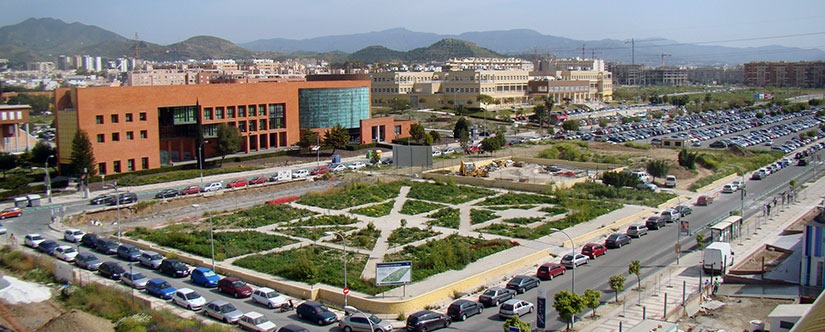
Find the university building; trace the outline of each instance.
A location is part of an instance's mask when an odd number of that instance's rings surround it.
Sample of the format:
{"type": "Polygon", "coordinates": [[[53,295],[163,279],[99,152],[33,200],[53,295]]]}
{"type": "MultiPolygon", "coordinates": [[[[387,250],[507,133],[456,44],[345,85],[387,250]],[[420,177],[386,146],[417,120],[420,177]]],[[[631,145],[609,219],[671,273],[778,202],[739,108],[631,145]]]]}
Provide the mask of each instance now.
{"type": "Polygon", "coordinates": [[[305,130],[321,131],[339,125],[349,130],[351,142],[360,144],[386,141],[409,136],[410,121],[397,121],[391,117],[371,118],[370,103],[370,80],[364,75],[309,75],[305,82],[276,82],[241,84],[220,84],[83,88],[62,88],[55,91],[58,160],[62,166],[71,163],[72,139],[78,130],[84,130],[91,140],[99,174],[110,174],[157,168],[177,162],[196,160],[200,152],[206,159],[215,155],[217,128],[222,123],[238,128],[243,139],[240,150],[244,153],[281,149],[296,144],[305,130]]]}
{"type": "Polygon", "coordinates": [[[744,64],[744,74],[745,84],[749,86],[772,87],[789,87],[820,88],[825,86],[825,62],[821,61],[814,62],[752,62],[744,64]]]}

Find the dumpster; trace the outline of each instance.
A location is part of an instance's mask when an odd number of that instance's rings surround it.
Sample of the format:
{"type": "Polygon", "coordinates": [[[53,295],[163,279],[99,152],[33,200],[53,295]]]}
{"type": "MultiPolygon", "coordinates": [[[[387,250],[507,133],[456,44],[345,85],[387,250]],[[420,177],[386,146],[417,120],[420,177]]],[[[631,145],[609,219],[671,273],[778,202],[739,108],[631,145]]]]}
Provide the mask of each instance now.
{"type": "Polygon", "coordinates": [[[28,205],[29,207],[33,207],[40,206],[41,204],[41,196],[36,194],[30,194],[26,196],[26,197],[28,201],[28,205]]]}
{"type": "Polygon", "coordinates": [[[335,164],[339,163],[341,162],[341,158],[340,155],[336,154],[333,154],[332,157],[332,163],[335,164]]]}
{"type": "Polygon", "coordinates": [[[28,205],[28,199],[25,197],[15,197],[14,200],[14,206],[20,208],[27,207],[28,205]]]}

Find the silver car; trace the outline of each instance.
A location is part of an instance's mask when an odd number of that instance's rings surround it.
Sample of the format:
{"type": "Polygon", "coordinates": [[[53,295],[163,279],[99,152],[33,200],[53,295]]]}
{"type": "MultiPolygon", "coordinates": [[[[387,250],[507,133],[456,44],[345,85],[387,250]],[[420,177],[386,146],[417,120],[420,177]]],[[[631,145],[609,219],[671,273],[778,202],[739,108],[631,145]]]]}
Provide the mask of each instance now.
{"type": "Polygon", "coordinates": [[[213,300],[205,305],[203,310],[204,314],[208,316],[222,321],[226,323],[235,323],[239,320],[243,313],[239,310],[231,303],[227,302],[223,300],[213,300]]]}
{"type": "Polygon", "coordinates": [[[629,226],[626,232],[627,236],[638,238],[648,233],[648,228],[644,225],[639,224],[635,224],[629,226]]]}
{"type": "Polygon", "coordinates": [[[368,317],[364,314],[360,313],[355,313],[345,317],[339,321],[339,327],[345,331],[378,331],[389,332],[393,331],[393,327],[391,323],[383,320],[373,315],[368,317]]]}
{"type": "Polygon", "coordinates": [[[135,272],[131,273],[126,271],[121,277],[121,281],[128,286],[140,290],[145,288],[147,283],[149,279],[145,275],[140,272],[135,272]]]}
{"type": "Polygon", "coordinates": [[[152,269],[158,269],[158,268],[164,259],[164,257],[158,253],[153,251],[143,251],[138,259],[141,265],[148,267],[152,269]]]}
{"type": "Polygon", "coordinates": [[[534,305],[531,303],[523,300],[517,299],[512,299],[505,302],[500,306],[499,315],[500,317],[505,319],[509,318],[513,316],[521,316],[528,313],[532,313],[534,309],[534,305]]]}

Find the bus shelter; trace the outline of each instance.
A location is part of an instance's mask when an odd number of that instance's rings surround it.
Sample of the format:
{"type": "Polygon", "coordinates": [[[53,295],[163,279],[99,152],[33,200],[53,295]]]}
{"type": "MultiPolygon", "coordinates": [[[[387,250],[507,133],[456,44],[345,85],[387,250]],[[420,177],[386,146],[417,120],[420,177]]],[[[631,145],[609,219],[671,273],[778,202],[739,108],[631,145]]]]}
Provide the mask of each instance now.
{"type": "Polygon", "coordinates": [[[733,240],[738,238],[741,234],[742,225],[743,221],[741,216],[730,216],[715,224],[711,228],[711,242],[730,242],[733,240]]]}

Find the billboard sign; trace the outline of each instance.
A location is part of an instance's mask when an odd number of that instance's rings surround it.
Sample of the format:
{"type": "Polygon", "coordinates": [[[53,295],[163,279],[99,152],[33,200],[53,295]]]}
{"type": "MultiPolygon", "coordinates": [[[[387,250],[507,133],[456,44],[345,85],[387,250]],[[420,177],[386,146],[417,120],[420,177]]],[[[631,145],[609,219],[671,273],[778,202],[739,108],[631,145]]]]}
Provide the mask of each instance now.
{"type": "Polygon", "coordinates": [[[412,271],[411,261],[400,261],[396,262],[376,263],[376,286],[398,285],[411,283],[412,271]]]}

